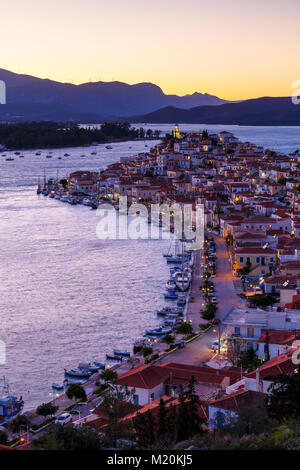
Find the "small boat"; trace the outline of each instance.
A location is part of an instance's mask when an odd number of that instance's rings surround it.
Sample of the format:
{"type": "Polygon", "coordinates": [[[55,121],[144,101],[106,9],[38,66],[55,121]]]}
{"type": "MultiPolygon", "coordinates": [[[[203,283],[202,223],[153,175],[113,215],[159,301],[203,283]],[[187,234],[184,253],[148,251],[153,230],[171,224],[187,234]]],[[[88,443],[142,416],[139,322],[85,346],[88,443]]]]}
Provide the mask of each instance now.
{"type": "Polygon", "coordinates": [[[108,145],[104,148],[111,150],[110,149],[114,148],[112,146],[108,145]]]}
{"type": "Polygon", "coordinates": [[[121,356],[119,356],[111,354],[106,354],[106,358],[110,360],[121,361],[123,360],[123,357],[121,356]]]}
{"type": "Polygon", "coordinates": [[[91,152],[91,155],[96,155],[98,153],[96,152],[91,152]]]}
{"type": "Polygon", "coordinates": [[[41,187],[40,189],[38,186],[37,193],[38,195],[42,193],[41,187]]]}
{"type": "Polygon", "coordinates": [[[67,203],[69,200],[69,196],[65,195],[60,198],[61,202],[63,202],[67,203]]]}
{"type": "Polygon", "coordinates": [[[14,154],[18,156],[19,154],[20,156],[20,152],[15,152],[14,154]]]}
{"type": "Polygon", "coordinates": [[[169,290],[176,290],[176,284],[171,278],[168,282],[167,280],[166,287],[166,289],[169,290]]]}
{"type": "Polygon", "coordinates": [[[46,157],[47,159],[52,158],[52,155],[47,155],[46,157]]]}
{"type": "Polygon", "coordinates": [[[160,336],[168,334],[172,332],[172,328],[167,328],[159,327],[151,330],[147,330],[146,333],[147,335],[154,336],[160,336]]]}
{"type": "Polygon", "coordinates": [[[5,159],[7,160],[5,161],[12,161],[15,159],[11,157],[9,157],[5,159]]]}
{"type": "Polygon", "coordinates": [[[66,153],[63,155],[66,157],[70,156],[70,154],[66,153]]]}
{"type": "Polygon", "coordinates": [[[182,315],[183,311],[183,309],[175,307],[171,307],[167,306],[159,310],[157,310],[157,315],[161,316],[174,315],[178,315],[176,316],[182,315]]]}
{"type": "Polygon", "coordinates": [[[24,155],[20,155],[19,158],[24,158],[24,155]]]}
{"type": "Polygon", "coordinates": [[[83,158],[87,157],[84,155],[79,156],[82,158],[83,158]]]}
{"type": "Polygon", "coordinates": [[[16,396],[11,394],[9,384],[4,376],[0,381],[0,420],[1,424],[8,423],[23,411],[24,406],[24,402],[22,396],[18,400],[16,396]]]}
{"type": "Polygon", "coordinates": [[[49,198],[53,198],[54,199],[55,198],[55,194],[54,193],[50,193],[49,198]]]}
{"type": "Polygon", "coordinates": [[[175,292],[168,292],[164,294],[164,298],[166,299],[175,300],[178,298],[178,294],[174,291],[175,292]]]}
{"type": "Polygon", "coordinates": [[[66,377],[70,377],[77,378],[87,379],[90,377],[91,373],[90,371],[80,369],[76,369],[66,370],[66,368],[64,372],[66,377]]]}
{"type": "Polygon", "coordinates": [[[129,357],[130,357],[130,352],[122,350],[116,349],[114,349],[113,352],[116,356],[129,357]]]}
{"type": "Polygon", "coordinates": [[[64,386],[62,385],[60,385],[56,383],[52,383],[52,389],[59,391],[63,391],[64,390],[64,386]]]}
{"type": "Polygon", "coordinates": [[[41,152],[36,152],[35,155],[37,156],[41,155],[41,152]]]}
{"type": "Polygon", "coordinates": [[[81,370],[91,372],[89,373],[93,374],[98,372],[98,367],[95,365],[91,365],[90,363],[82,362],[80,362],[78,368],[81,370]]]}
{"type": "Polygon", "coordinates": [[[63,157],[58,157],[59,160],[63,159],[61,158],[63,157]]]}
{"type": "Polygon", "coordinates": [[[94,361],[93,363],[98,369],[99,371],[99,369],[104,370],[105,368],[105,364],[102,363],[97,361],[94,361]]]}
{"type": "Polygon", "coordinates": [[[69,198],[68,203],[71,205],[76,205],[77,203],[76,199],[72,198],[69,198]]]}

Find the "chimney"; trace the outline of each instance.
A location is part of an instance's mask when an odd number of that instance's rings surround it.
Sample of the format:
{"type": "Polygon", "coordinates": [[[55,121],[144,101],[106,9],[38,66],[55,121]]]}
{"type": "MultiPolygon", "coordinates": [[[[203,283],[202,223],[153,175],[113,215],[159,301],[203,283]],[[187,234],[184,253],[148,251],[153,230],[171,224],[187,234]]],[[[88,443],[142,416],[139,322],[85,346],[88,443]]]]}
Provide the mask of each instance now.
{"type": "Polygon", "coordinates": [[[259,392],[260,390],[260,372],[258,367],[256,370],[256,391],[259,392]]]}

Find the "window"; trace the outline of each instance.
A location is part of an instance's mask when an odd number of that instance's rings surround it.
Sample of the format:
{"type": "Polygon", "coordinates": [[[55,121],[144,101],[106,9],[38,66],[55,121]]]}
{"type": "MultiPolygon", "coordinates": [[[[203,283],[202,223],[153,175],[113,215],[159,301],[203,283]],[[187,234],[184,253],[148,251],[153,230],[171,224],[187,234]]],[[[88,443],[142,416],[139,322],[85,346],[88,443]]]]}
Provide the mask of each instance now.
{"type": "Polygon", "coordinates": [[[151,393],[150,398],[152,400],[154,400],[154,393],[151,393]]]}
{"type": "Polygon", "coordinates": [[[270,259],[271,264],[272,262],[273,264],[274,259],[272,256],[270,259]]]}
{"type": "Polygon", "coordinates": [[[243,263],[244,262],[244,258],[242,257],[240,257],[240,263],[243,263]]]}
{"type": "Polygon", "coordinates": [[[235,327],[234,330],[235,334],[240,334],[240,327],[235,327]]]}
{"type": "Polygon", "coordinates": [[[252,264],[251,263],[250,257],[247,257],[246,264],[248,265],[252,264]]]}
{"type": "Polygon", "coordinates": [[[137,404],[138,406],[139,402],[139,396],[138,395],[134,395],[134,404],[137,404]]]}
{"type": "Polygon", "coordinates": [[[247,350],[253,349],[253,344],[254,343],[251,342],[247,343],[247,350]]]}
{"type": "Polygon", "coordinates": [[[260,257],[256,257],[256,262],[258,265],[260,261],[260,257]]]}
{"type": "Polygon", "coordinates": [[[254,336],[254,328],[247,328],[247,336],[251,338],[252,337],[254,336]]]}

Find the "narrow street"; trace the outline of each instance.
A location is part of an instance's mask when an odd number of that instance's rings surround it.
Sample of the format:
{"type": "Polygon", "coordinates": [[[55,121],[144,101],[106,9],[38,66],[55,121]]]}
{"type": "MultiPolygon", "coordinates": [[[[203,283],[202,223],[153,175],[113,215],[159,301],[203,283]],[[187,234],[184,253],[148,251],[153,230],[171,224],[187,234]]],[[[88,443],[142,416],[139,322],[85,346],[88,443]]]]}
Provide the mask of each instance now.
{"type": "MultiPolygon", "coordinates": [[[[218,236],[214,236],[216,247],[216,259],[217,275],[212,280],[215,286],[216,295],[218,302],[218,309],[216,317],[221,320],[232,306],[243,307],[244,305],[243,301],[236,293],[233,282],[234,278],[231,268],[229,259],[227,254],[226,243],[224,239],[218,236]]],[[[188,344],[183,349],[178,350],[162,359],[159,363],[174,362],[198,365],[209,360],[214,354],[211,348],[213,341],[217,340],[217,335],[216,328],[211,328],[208,332],[202,333],[200,337],[188,344]]],[[[188,317],[193,320],[192,323],[198,328],[196,321],[200,322],[200,316],[199,312],[202,307],[203,300],[198,286],[204,281],[201,277],[201,268],[202,250],[196,253],[196,264],[192,289],[192,294],[195,298],[194,302],[190,304],[189,312],[191,312],[188,317]]],[[[209,235],[212,236],[211,232],[209,235]]]]}

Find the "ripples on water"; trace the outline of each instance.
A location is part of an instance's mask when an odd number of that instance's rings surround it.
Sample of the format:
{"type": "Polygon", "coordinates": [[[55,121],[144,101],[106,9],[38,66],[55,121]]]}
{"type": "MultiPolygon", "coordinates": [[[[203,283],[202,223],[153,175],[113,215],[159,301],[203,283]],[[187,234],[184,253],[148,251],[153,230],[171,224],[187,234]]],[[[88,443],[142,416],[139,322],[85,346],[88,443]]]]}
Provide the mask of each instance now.
{"type": "MultiPolygon", "coordinates": [[[[10,162],[0,156],[0,250],[1,255],[0,274],[0,339],[6,343],[7,361],[5,366],[0,366],[0,375],[6,375],[14,393],[24,395],[27,409],[48,400],[51,383],[63,381],[63,368],[76,367],[81,360],[103,360],[106,353],[111,352],[114,347],[131,348],[133,339],[143,333],[147,327],[155,326],[159,323],[154,311],[165,304],[163,298],[164,286],[169,270],[161,254],[169,245],[168,241],[140,240],[101,241],[96,238],[97,217],[95,212],[84,206],[71,206],[56,200],[36,195],[36,186],[39,177],[43,179],[44,169],[47,177],[63,177],[76,169],[98,170],[126,155],[130,155],[147,150],[143,142],[113,143],[113,150],[106,150],[104,145],[96,147],[52,150],[53,157],[46,160],[47,151],[43,150],[41,156],[35,155],[36,151],[23,151],[21,159],[12,152],[6,152],[7,156],[12,154],[15,160],[10,162]],[[69,153],[71,157],[64,157],[64,153],[69,153]],[[96,149],[97,155],[90,155],[96,149]]],[[[239,128],[243,136],[232,126],[205,126],[212,130],[228,129],[233,131],[237,136],[265,145],[287,151],[300,147],[299,129],[267,128],[239,128]]],[[[203,126],[180,125],[181,130],[197,130],[203,126]]],[[[164,131],[171,130],[171,125],[159,126],[164,131]]],[[[156,129],[158,125],[148,126],[156,129]]]]}

